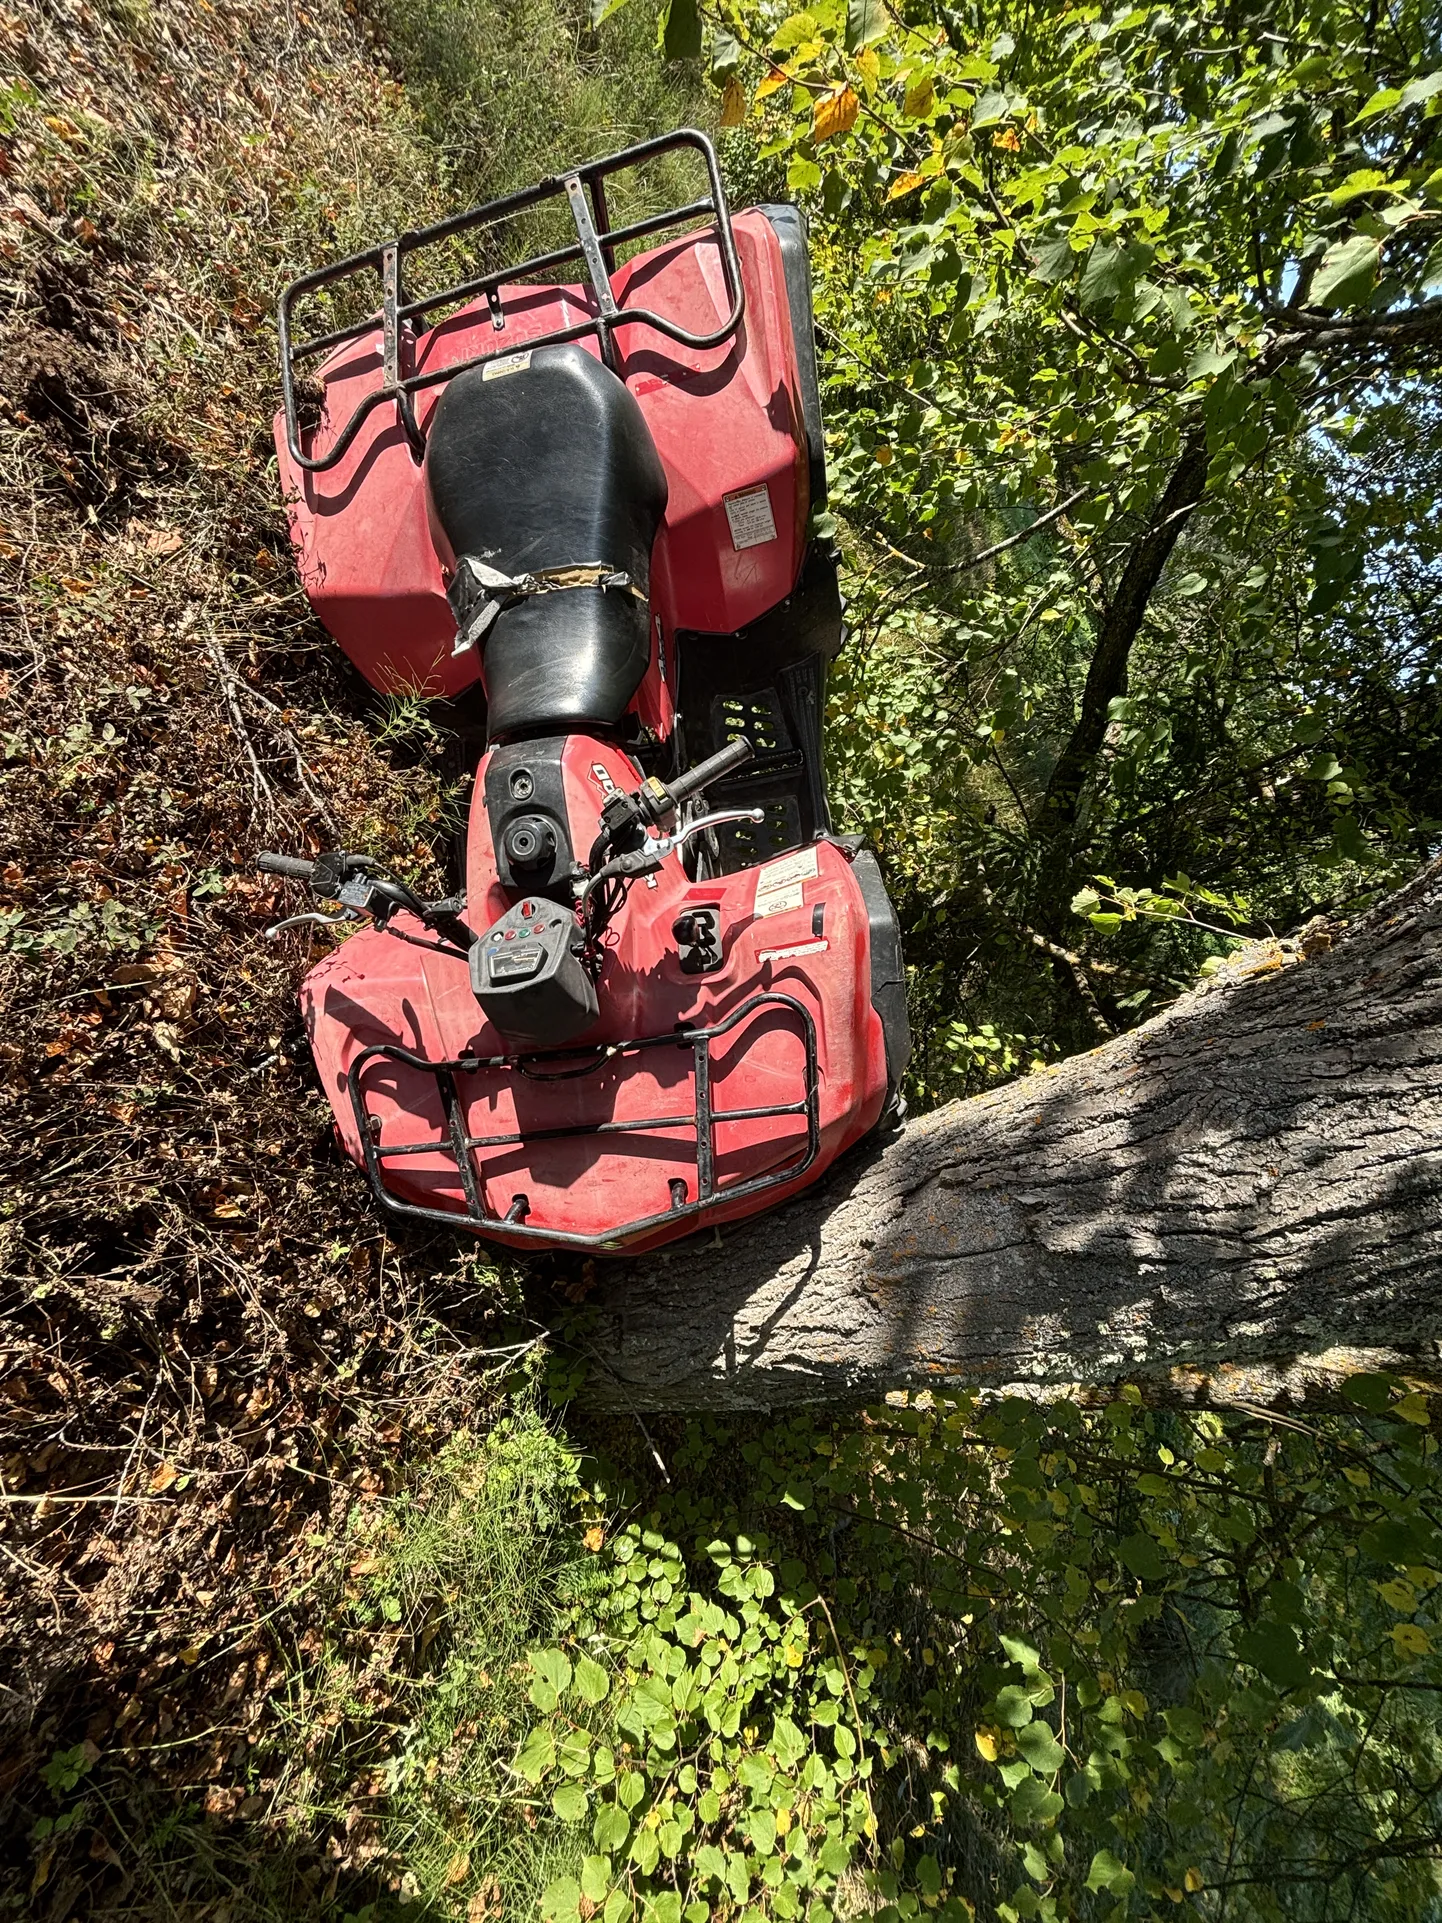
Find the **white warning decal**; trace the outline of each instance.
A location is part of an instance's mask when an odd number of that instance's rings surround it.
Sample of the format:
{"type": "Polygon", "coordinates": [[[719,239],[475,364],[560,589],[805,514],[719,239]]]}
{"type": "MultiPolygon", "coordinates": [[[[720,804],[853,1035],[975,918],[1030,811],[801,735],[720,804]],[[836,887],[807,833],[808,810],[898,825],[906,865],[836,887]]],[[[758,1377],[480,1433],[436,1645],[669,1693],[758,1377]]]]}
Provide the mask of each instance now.
{"type": "Polygon", "coordinates": [[[758,961],[762,963],[786,961],[828,951],[830,943],[826,938],[782,948],[759,951],[758,961]]]}
{"type": "Polygon", "coordinates": [[[766,483],[758,485],[723,497],[734,549],[740,551],[768,543],[776,538],[777,530],[766,483]]]}
{"type": "Polygon", "coordinates": [[[532,353],[528,350],[494,359],[483,364],[482,373],[482,381],[489,381],[528,369],[531,363],[532,353]]]}
{"type": "Polygon", "coordinates": [[[764,917],[800,908],[803,904],[803,882],[815,878],[818,872],[816,847],[812,846],[772,863],[758,871],[754,910],[755,917],[764,917]]]}

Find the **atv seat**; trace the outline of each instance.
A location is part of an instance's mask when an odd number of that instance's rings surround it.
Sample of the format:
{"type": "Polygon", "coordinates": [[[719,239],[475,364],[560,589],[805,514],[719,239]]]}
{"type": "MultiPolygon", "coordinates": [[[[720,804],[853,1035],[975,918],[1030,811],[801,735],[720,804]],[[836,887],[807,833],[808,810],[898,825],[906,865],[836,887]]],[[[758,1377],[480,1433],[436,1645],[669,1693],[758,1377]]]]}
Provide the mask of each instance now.
{"type": "Polygon", "coordinates": [[[544,591],[493,591],[499,607],[480,642],[491,741],[618,726],[649,662],[648,604],[651,550],[667,501],[666,475],[641,409],[626,386],[592,354],[573,342],[520,353],[464,371],[448,385],[431,422],[425,464],[430,513],[444,560],[475,560],[500,577],[545,576],[552,571],[591,570],[579,586],[547,580],[544,591]]]}

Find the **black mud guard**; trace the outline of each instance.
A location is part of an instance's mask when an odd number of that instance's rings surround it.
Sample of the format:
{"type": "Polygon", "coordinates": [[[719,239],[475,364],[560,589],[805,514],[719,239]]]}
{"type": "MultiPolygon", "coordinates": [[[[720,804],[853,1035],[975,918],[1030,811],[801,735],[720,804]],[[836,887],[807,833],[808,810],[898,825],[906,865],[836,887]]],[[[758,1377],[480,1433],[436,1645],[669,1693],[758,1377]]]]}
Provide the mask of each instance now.
{"type": "Polygon", "coordinates": [[[804,426],[808,450],[810,508],[813,514],[824,508],[828,499],[823,426],[816,355],[809,257],[804,219],[799,208],[789,204],[771,203],[757,208],[774,230],[780,247],[797,360],[804,426]]]}
{"type": "Polygon", "coordinates": [[[887,1098],[883,1116],[898,1111],[901,1085],[912,1052],[907,1004],[907,988],[897,915],[888,895],[876,855],[864,846],[856,851],[851,864],[867,908],[870,936],[870,1000],[883,1025],[887,1073],[887,1098]]]}

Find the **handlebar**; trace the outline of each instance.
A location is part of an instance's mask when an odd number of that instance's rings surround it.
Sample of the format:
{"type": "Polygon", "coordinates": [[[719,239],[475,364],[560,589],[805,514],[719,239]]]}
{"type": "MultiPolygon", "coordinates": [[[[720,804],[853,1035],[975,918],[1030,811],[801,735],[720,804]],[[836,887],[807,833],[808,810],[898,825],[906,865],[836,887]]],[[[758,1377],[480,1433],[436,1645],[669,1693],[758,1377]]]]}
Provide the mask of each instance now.
{"type": "Polygon", "coordinates": [[[750,741],[743,735],[735,738],[716,754],[681,775],[666,785],[673,802],[679,805],[714,782],[732,773],[754,757],[755,751],[750,741]]]}
{"type": "Polygon", "coordinates": [[[296,858],[273,852],[262,852],[257,858],[257,866],[261,871],[301,881],[313,880],[315,863],[310,860],[296,858]]]}

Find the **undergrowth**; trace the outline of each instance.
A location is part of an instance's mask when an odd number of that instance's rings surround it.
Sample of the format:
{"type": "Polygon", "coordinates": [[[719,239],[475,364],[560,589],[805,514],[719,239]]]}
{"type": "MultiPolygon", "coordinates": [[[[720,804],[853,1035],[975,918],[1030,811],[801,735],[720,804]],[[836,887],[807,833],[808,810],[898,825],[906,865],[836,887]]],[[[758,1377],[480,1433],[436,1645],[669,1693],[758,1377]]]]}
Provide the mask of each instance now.
{"type": "MultiPolygon", "coordinates": [[[[497,1404],[492,1372],[522,1310],[516,1281],[447,1239],[390,1241],[336,1152],[294,1003],[305,938],[262,939],[288,902],[253,866],[258,849],[366,846],[439,885],[465,793],[431,754],[439,722],[382,711],[311,615],[292,568],[269,431],[278,389],[273,301],[292,274],[452,209],[454,170],[352,7],[231,0],[45,0],[0,18],[0,168],[8,206],[0,240],[0,565],[3,569],[0,920],[5,1197],[0,1206],[0,1621],[0,1905],[47,1915],[301,1914],[347,1900],[352,1861],[324,1824],[258,1851],[253,1826],[280,1822],[285,1770],[266,1743],[277,1686],[320,1645],[320,1616],[351,1516],[381,1501],[462,1423],[484,1432],[497,1404]],[[62,1824],[52,1796],[66,1781],[83,1788],[85,1821],[62,1824]]],[[[553,98],[533,89],[509,124],[558,138],[553,98]]],[[[583,54],[591,136],[608,69],[593,46],[583,54]]],[[[561,76],[576,40],[559,12],[548,58],[561,76]]]]}

